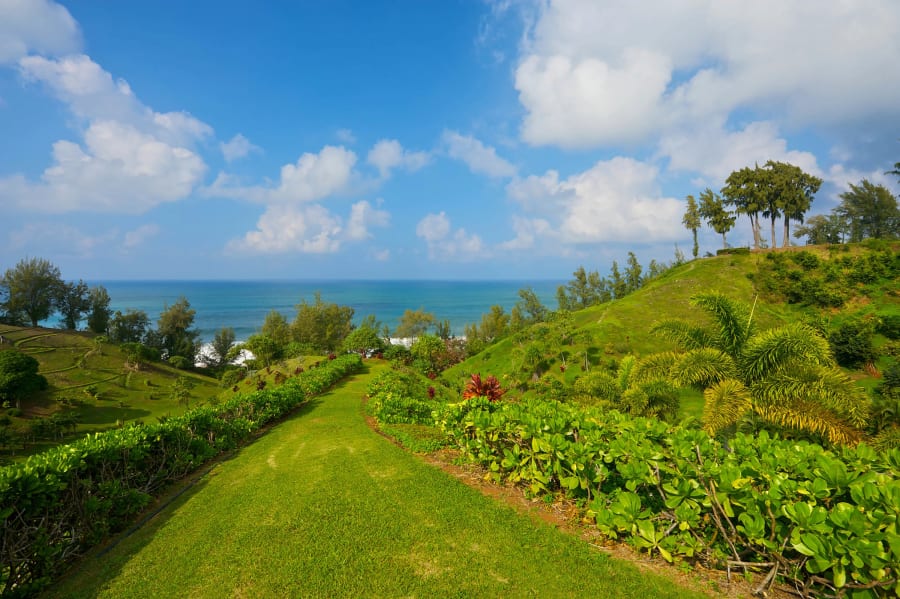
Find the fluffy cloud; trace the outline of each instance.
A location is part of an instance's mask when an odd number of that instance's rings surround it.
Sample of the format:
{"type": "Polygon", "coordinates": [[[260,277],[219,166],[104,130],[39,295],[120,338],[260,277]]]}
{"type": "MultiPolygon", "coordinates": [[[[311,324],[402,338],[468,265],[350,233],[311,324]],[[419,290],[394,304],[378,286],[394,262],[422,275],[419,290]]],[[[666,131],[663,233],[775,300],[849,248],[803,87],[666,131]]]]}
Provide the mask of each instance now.
{"type": "Polygon", "coordinates": [[[277,205],[268,207],[257,223],[257,230],[248,232],[242,239],[232,241],[227,248],[232,251],[264,254],[271,253],[299,252],[317,254],[336,252],[340,248],[341,220],[320,205],[313,204],[302,206],[277,205]]]}
{"type": "Polygon", "coordinates": [[[431,158],[427,152],[412,152],[404,149],[398,140],[384,139],[377,142],[369,152],[366,161],[377,168],[382,178],[389,178],[391,170],[400,167],[410,171],[418,170],[427,164],[431,158]]]}
{"type": "MultiPolygon", "coordinates": [[[[531,250],[558,239],[557,233],[547,219],[537,218],[525,218],[515,214],[513,218],[512,227],[516,235],[513,239],[500,244],[500,249],[511,250],[531,250]]],[[[566,248],[558,244],[554,244],[557,250],[563,250],[566,248]]]]}
{"type": "Polygon", "coordinates": [[[20,72],[25,80],[43,84],[76,115],[90,122],[102,121],[115,121],[127,124],[170,145],[189,146],[213,133],[213,128],[184,112],[159,113],[146,106],[135,96],[127,82],[121,79],[114,80],[111,74],[86,55],[75,55],[51,60],[40,56],[29,56],[19,60],[20,72]]]}
{"type": "Polygon", "coordinates": [[[299,205],[279,204],[268,206],[257,222],[256,229],[245,234],[243,238],[231,241],[226,248],[234,252],[248,252],[258,254],[272,254],[294,252],[314,254],[334,253],[340,250],[344,242],[357,242],[371,238],[370,228],[387,226],[390,221],[390,214],[373,206],[368,201],[359,201],[352,205],[345,225],[343,219],[319,204],[303,204],[299,205]]]}
{"type": "Polygon", "coordinates": [[[295,163],[286,164],[281,168],[279,181],[273,185],[244,186],[234,177],[225,173],[220,173],[212,185],[202,191],[205,195],[255,201],[269,205],[303,203],[316,201],[346,190],[350,183],[354,173],[353,168],[357,160],[356,154],[342,147],[326,146],[318,153],[303,153],[295,163]]]}
{"type": "Polygon", "coordinates": [[[428,254],[431,259],[449,261],[453,260],[466,261],[486,257],[486,247],[478,235],[474,234],[468,234],[462,227],[453,232],[450,221],[443,211],[426,215],[416,226],[416,235],[424,240],[428,248],[428,254]]]}
{"type": "Polygon", "coordinates": [[[221,142],[219,146],[226,161],[231,162],[247,156],[252,152],[261,152],[261,148],[251,143],[246,137],[241,134],[236,134],[232,139],[227,142],[221,142]]]}
{"type": "Polygon", "coordinates": [[[472,172],[498,178],[506,178],[514,176],[518,170],[513,165],[498,155],[493,147],[487,146],[477,139],[471,136],[465,136],[456,131],[445,130],[442,136],[442,141],[448,155],[452,158],[464,162],[472,172]]]}
{"type": "Polygon", "coordinates": [[[77,23],[63,6],[47,0],[0,0],[0,64],[13,63],[29,53],[38,53],[48,55],[59,55],[78,51],[81,46],[81,36],[77,23]]]}
{"type": "Polygon", "coordinates": [[[350,240],[362,240],[373,237],[369,230],[371,227],[384,227],[388,225],[390,221],[390,214],[386,211],[375,208],[367,201],[360,201],[355,203],[351,206],[351,210],[346,229],[346,237],[350,240]]]}
{"type": "Polygon", "coordinates": [[[665,56],[644,50],[628,48],[623,54],[620,65],[615,65],[593,58],[574,61],[568,56],[528,56],[517,69],[516,82],[522,104],[528,109],[522,128],[523,139],[533,144],[557,144],[569,147],[587,147],[599,142],[628,142],[639,140],[658,127],[660,118],[660,99],[671,77],[671,63],[665,56]]]}
{"type": "Polygon", "coordinates": [[[161,203],[176,201],[187,197],[204,176],[206,168],[201,158],[188,149],[171,146],[126,124],[113,121],[102,121],[91,124],[85,133],[84,147],[70,141],[58,141],[53,146],[54,164],[45,170],[39,183],[31,182],[19,175],[0,180],[0,198],[24,210],[56,213],[76,211],[87,211],[140,214],[161,203]]]}
{"type": "Polygon", "coordinates": [[[525,45],[514,80],[526,113],[522,127],[523,139],[534,144],[553,144],[565,147],[585,147],[646,139],[659,132],[705,123],[711,118],[726,118],[741,110],[766,112],[778,107],[792,124],[841,124],[874,117],[896,116],[900,110],[900,84],[895,63],[900,51],[900,5],[891,0],[831,3],[825,11],[818,2],[765,0],[751,4],[718,2],[714,0],[654,0],[636,3],[583,0],[552,0],[544,5],[525,45]]]}
{"type": "Polygon", "coordinates": [[[642,240],[648,242],[678,239],[684,235],[680,223],[683,210],[682,202],[673,198],[663,197],[657,183],[658,170],[654,166],[628,158],[618,157],[611,160],[598,162],[591,168],[561,181],[557,172],[551,171],[540,177],[535,176],[513,181],[507,186],[507,194],[527,212],[535,215],[529,219],[523,218],[513,222],[517,237],[503,245],[508,249],[533,247],[537,238],[551,238],[558,243],[569,245],[575,244],[642,240]]]}
{"type": "Polygon", "coordinates": [[[659,148],[660,154],[669,158],[669,168],[678,171],[700,172],[714,186],[720,185],[731,172],[755,163],[763,164],[768,160],[787,162],[798,166],[807,172],[819,176],[823,175],[812,153],[787,149],[787,140],[779,136],[777,125],[769,121],[753,122],[739,131],[727,131],[721,121],[693,128],[689,131],[672,133],[664,136],[660,141],[659,148]]]}
{"type": "Polygon", "coordinates": [[[212,134],[212,128],[184,112],[157,113],[139,101],[124,80],[116,80],[87,56],[76,55],[57,59],[29,55],[18,62],[23,79],[44,85],[78,117],[84,120],[83,144],[61,139],[52,145],[53,164],[44,170],[40,181],[30,181],[19,174],[0,179],[0,198],[24,210],[50,212],[93,211],[136,214],[145,212],[158,204],[180,200],[191,194],[206,172],[206,164],[192,148],[195,143],[212,134]]]}

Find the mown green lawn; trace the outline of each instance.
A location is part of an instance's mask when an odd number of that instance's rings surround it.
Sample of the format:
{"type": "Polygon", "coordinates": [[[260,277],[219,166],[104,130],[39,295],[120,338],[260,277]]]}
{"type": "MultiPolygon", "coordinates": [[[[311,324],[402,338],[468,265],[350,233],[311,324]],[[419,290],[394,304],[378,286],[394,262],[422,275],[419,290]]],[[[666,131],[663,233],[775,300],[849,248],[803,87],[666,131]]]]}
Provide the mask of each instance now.
{"type": "Polygon", "coordinates": [[[360,400],[370,376],[385,366],[375,366],[319,399],[228,460],[222,462],[145,526],[100,557],[88,557],[73,574],[49,591],[48,597],[434,597],[701,597],[697,592],[679,587],[669,579],[638,570],[633,563],[613,560],[580,540],[523,516],[470,488],[377,435],[365,425],[360,400]]]}

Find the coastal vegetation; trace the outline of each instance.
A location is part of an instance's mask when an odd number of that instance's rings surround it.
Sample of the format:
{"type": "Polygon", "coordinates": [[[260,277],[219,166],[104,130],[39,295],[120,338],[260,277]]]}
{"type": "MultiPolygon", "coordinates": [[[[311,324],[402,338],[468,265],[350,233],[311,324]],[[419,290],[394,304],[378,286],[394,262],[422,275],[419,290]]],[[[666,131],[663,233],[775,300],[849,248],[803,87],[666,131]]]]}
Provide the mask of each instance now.
{"type": "MultiPolygon", "coordinates": [[[[163,489],[213,457],[253,439],[260,428],[306,405],[317,417],[290,420],[291,437],[320,434],[286,456],[278,436],[239,455],[235,475],[286,459],[299,478],[279,479],[296,500],[291,526],[313,531],[323,545],[278,562],[304,569],[324,551],[352,557],[357,573],[332,583],[316,567],[298,594],[345,592],[364,580],[385,592],[444,592],[475,554],[456,550],[452,559],[429,544],[436,539],[454,548],[473,541],[451,524],[484,517],[461,489],[370,434],[359,417],[358,396],[366,393],[365,410],[381,430],[410,451],[455,457],[475,469],[477,478],[519,489],[526,499],[566,509],[603,538],[675,564],[744,571],[759,595],[783,584],[802,596],[878,597],[900,590],[900,481],[900,365],[900,213],[890,191],[866,181],[853,185],[830,216],[804,219],[821,181],[789,164],[771,162],[732,173],[723,189],[688,197],[683,224],[695,236],[691,262],[677,249],[673,262],[642,265],[631,251],[623,267],[613,260],[607,276],[580,266],[557,292],[555,310],[525,287],[509,313],[496,304],[455,339],[449,323],[422,308],[406,310],[393,334],[408,338],[406,345],[391,344],[390,330],[371,315],[356,324],[351,306],[302,299],[293,322],[275,310],[243,344],[224,327],[204,355],[187,298],[165,307],[154,328],[141,310],[110,313],[106,290],[61,280],[58,269],[44,259],[23,260],[2,279],[2,337],[10,347],[0,353],[0,394],[6,402],[0,446],[56,447],[0,470],[0,512],[6,523],[0,542],[0,580],[7,595],[27,595],[43,587],[75,556],[126,525],[163,489]],[[368,518],[359,552],[346,553],[346,531],[355,531],[354,508],[380,506],[378,476],[398,486],[388,518],[368,518]],[[98,427],[111,429],[65,445],[114,397],[123,416],[98,427]],[[728,248],[726,236],[740,216],[751,223],[754,248],[728,248]],[[697,234],[704,222],[722,237],[723,249],[700,259],[697,234]],[[84,321],[99,334],[33,328],[55,310],[68,330],[84,321]],[[309,400],[352,373],[358,376],[321,406],[309,400]],[[431,563],[398,566],[397,556],[425,546],[431,563]],[[391,575],[376,567],[378,547],[390,547],[391,575]],[[807,237],[811,245],[789,248],[791,222],[804,222],[793,234],[807,237]],[[448,512],[422,498],[454,496],[448,512]],[[777,247],[776,220],[783,219],[782,248],[777,247]],[[244,348],[254,355],[240,364],[232,363],[244,348]],[[770,221],[767,240],[760,219],[770,221]],[[71,397],[77,388],[89,399],[71,397]]],[[[154,540],[156,529],[141,533],[101,568],[120,585],[170,594],[148,571],[179,542],[206,547],[223,544],[166,512],[175,525],[166,541],[154,540]]],[[[504,572],[521,558],[502,532],[483,527],[495,545],[490,569],[469,590],[476,593],[540,592],[534,577],[556,582],[539,568],[511,577],[504,572]]],[[[259,513],[235,509],[227,503],[228,523],[263,554],[286,542],[279,523],[262,527],[259,513]]],[[[213,583],[236,589],[247,583],[243,564],[217,573],[213,583]]],[[[251,568],[268,573],[255,584],[268,592],[287,584],[264,560],[251,568]]],[[[559,549],[567,563],[607,567],[582,549],[559,549]]],[[[659,593],[656,580],[629,581],[636,594],[659,593]]],[[[184,557],[185,575],[207,568],[207,561],[184,557]]],[[[209,563],[235,562],[229,553],[203,552],[209,563]]],[[[254,502],[264,506],[274,495],[262,487],[253,489],[254,502]]],[[[606,579],[593,590],[610,593],[606,579]]],[[[81,582],[58,592],[70,596],[81,582]]]]}

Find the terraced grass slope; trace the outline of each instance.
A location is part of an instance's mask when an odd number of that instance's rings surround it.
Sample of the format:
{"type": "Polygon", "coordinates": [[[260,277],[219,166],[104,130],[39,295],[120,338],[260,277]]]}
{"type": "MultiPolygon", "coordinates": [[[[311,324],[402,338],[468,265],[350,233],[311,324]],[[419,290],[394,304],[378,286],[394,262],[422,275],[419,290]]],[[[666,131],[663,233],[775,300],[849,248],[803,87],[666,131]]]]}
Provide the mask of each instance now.
{"type": "MultiPolygon", "coordinates": [[[[217,380],[196,373],[176,370],[162,363],[151,363],[138,370],[125,367],[125,355],[116,345],[96,341],[91,334],[38,328],[28,328],[0,325],[0,334],[5,340],[0,349],[16,349],[34,357],[40,363],[39,372],[49,381],[49,389],[22,403],[22,415],[9,417],[11,429],[27,436],[31,422],[58,413],[65,413],[74,417],[77,423],[74,430],[65,430],[68,440],[77,435],[106,429],[131,421],[155,421],[157,417],[181,414],[192,405],[211,399],[221,392],[217,380]],[[187,376],[193,385],[187,403],[180,403],[173,397],[172,386],[179,376],[187,376]]],[[[6,446],[0,442],[0,461],[37,452],[56,443],[61,439],[30,438],[25,449],[19,442],[6,446]]]]}
{"type": "Polygon", "coordinates": [[[634,564],[613,560],[581,541],[502,506],[389,442],[365,426],[360,400],[371,376],[386,366],[371,366],[368,374],[359,375],[321,397],[250,446],[220,464],[149,523],[100,557],[87,557],[79,570],[46,593],[48,597],[394,597],[572,597],[694,597],[702,595],[659,576],[637,569],[634,564]]]}

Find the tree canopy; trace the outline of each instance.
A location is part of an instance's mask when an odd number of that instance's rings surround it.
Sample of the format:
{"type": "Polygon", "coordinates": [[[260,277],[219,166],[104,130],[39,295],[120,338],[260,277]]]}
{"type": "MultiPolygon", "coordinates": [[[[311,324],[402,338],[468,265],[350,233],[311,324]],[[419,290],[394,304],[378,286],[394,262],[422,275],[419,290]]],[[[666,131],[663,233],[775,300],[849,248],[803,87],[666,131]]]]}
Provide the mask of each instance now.
{"type": "Polygon", "coordinates": [[[102,286],[98,286],[91,289],[89,293],[89,301],[90,305],[87,320],[88,329],[97,334],[106,334],[108,331],[111,314],[109,306],[111,300],[106,288],[102,286]]]}
{"type": "Polygon", "coordinates": [[[686,229],[691,230],[693,237],[693,248],[692,253],[694,258],[698,257],[699,250],[698,237],[698,231],[701,227],[701,216],[695,199],[693,195],[686,196],[687,207],[682,222],[686,229]]]}
{"type": "Polygon", "coordinates": [[[886,187],[874,184],[864,178],[858,185],[849,184],[850,190],[840,194],[841,204],[836,208],[835,212],[847,221],[849,230],[849,241],[860,241],[867,238],[895,238],[900,236],[900,213],[896,199],[886,187]]]}
{"type": "Polygon", "coordinates": [[[291,326],[291,330],[294,341],[312,348],[319,350],[335,351],[340,348],[343,341],[353,329],[352,319],[354,314],[353,307],[323,302],[320,292],[315,292],[314,303],[309,303],[304,299],[297,307],[296,317],[291,326]]]}
{"type": "Polygon", "coordinates": [[[435,324],[436,320],[434,314],[426,311],[421,307],[416,310],[406,309],[400,319],[397,327],[394,332],[395,337],[408,338],[416,338],[425,334],[431,326],[435,324]]]}
{"type": "Polygon", "coordinates": [[[61,282],[57,291],[56,306],[63,318],[64,327],[68,330],[75,330],[84,313],[91,309],[91,300],[88,286],[80,279],[77,283],[73,282],[61,282]]]}
{"type": "Polygon", "coordinates": [[[15,319],[17,314],[23,314],[35,328],[39,321],[47,319],[52,313],[61,288],[63,284],[59,269],[47,260],[39,258],[27,258],[22,260],[14,267],[7,270],[0,283],[4,289],[5,303],[4,309],[9,319],[15,319]]]}
{"type": "Polygon", "coordinates": [[[171,306],[166,305],[158,318],[157,331],[161,347],[167,354],[167,360],[178,355],[193,362],[197,353],[198,347],[199,332],[191,328],[196,314],[195,310],[191,308],[188,299],[182,296],[171,306]]]}
{"type": "Polygon", "coordinates": [[[124,314],[120,311],[116,311],[111,320],[109,326],[109,334],[110,340],[116,343],[138,342],[142,342],[149,326],[150,321],[148,316],[145,311],[131,309],[127,309],[124,314]]]}
{"type": "Polygon", "coordinates": [[[726,233],[731,230],[735,222],[735,216],[725,208],[721,197],[710,189],[708,187],[700,196],[700,202],[699,211],[700,215],[714,231],[722,236],[723,244],[723,248],[727,248],[726,233]]]}
{"type": "Polygon", "coordinates": [[[35,358],[15,350],[1,350],[0,355],[0,400],[14,400],[17,408],[21,408],[21,401],[36,392],[47,388],[48,384],[46,379],[42,375],[38,374],[39,364],[35,358]]]}
{"type": "Polygon", "coordinates": [[[777,247],[775,225],[777,218],[784,218],[783,248],[790,245],[790,220],[803,222],[804,216],[811,206],[814,195],[821,185],[822,180],[805,172],[797,166],[787,163],[769,160],[763,167],[757,165],[753,168],[746,167],[731,173],[726,180],[726,184],[721,190],[725,203],[734,208],[736,214],[746,214],[750,219],[754,242],[754,248],[758,249],[761,245],[761,239],[759,219],[760,214],[771,221],[771,248],[777,247]]]}

